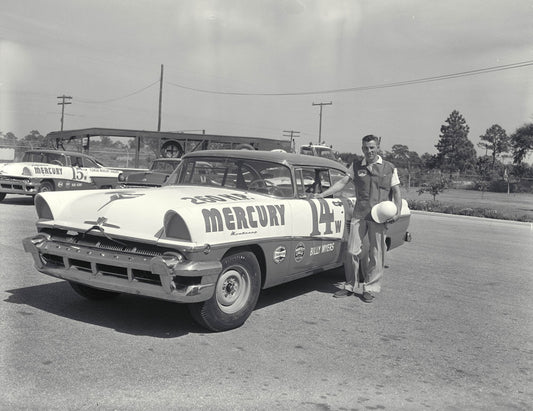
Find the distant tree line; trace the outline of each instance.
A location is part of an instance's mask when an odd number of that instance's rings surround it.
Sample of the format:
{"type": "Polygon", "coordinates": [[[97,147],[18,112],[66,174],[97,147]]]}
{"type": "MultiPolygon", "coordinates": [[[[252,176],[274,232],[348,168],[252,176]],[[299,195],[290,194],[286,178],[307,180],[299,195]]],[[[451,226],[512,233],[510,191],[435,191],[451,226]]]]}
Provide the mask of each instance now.
{"type": "MultiPolygon", "coordinates": [[[[436,145],[437,154],[425,153],[421,155],[402,144],[393,145],[392,150],[382,152],[383,158],[393,163],[398,169],[402,183],[406,188],[417,187],[434,195],[446,187],[457,186],[477,189],[481,191],[533,191],[533,167],[524,161],[533,150],[533,123],[527,123],[517,129],[510,136],[500,125],[495,124],[488,128],[485,133],[479,137],[478,147],[485,149],[485,154],[478,157],[473,143],[468,139],[469,127],[464,118],[457,110],[453,110],[440,129],[439,139],[436,145]]],[[[363,156],[352,153],[341,153],[340,158],[347,164],[363,156]]]]}
{"type": "MultiPolygon", "coordinates": [[[[391,151],[382,152],[383,158],[393,163],[398,169],[402,183],[408,189],[416,187],[420,190],[432,193],[454,185],[478,189],[482,191],[533,191],[533,167],[525,162],[526,156],[533,151],[533,122],[525,124],[518,128],[510,135],[498,124],[491,125],[483,135],[479,136],[478,147],[485,150],[485,155],[477,156],[474,144],[468,137],[470,129],[465,119],[457,110],[453,110],[440,128],[439,140],[436,145],[436,154],[425,153],[420,155],[403,144],[393,144],[391,151]]],[[[55,142],[50,141],[36,130],[32,130],[29,134],[19,139],[11,132],[4,133],[0,130],[0,147],[14,147],[18,154],[28,149],[39,147],[55,148],[55,142]]],[[[103,136],[100,140],[91,141],[91,153],[113,151],[125,153],[133,149],[133,141],[126,143],[103,136]]],[[[341,153],[340,157],[345,164],[349,164],[362,156],[354,153],[341,153]]],[[[145,147],[156,157],[158,153],[158,147],[145,147]]]]}

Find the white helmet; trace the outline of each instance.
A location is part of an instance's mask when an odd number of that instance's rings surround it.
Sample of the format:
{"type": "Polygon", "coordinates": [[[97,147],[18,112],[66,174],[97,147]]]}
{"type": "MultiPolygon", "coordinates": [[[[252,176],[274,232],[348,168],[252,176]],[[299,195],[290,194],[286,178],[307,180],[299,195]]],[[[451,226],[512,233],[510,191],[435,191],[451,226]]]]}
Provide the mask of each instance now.
{"type": "Polygon", "coordinates": [[[384,201],[375,205],[371,210],[371,215],[374,221],[378,223],[383,223],[393,217],[397,212],[397,207],[394,202],[390,201],[384,201]]]}

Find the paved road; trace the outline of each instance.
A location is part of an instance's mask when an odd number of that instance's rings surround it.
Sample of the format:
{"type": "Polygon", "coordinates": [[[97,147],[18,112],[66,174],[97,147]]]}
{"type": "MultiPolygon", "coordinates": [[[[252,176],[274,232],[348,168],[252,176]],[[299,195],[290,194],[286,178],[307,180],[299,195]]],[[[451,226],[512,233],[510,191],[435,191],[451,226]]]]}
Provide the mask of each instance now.
{"type": "Polygon", "coordinates": [[[192,322],[184,306],[131,296],[96,304],[78,297],[67,284],[36,272],[31,265],[30,256],[22,252],[21,239],[34,233],[35,214],[30,199],[12,196],[0,203],[0,313],[1,333],[0,409],[171,409],[197,407],[224,409],[415,409],[503,409],[531,409],[533,402],[532,376],[533,332],[533,252],[533,231],[528,224],[414,213],[411,228],[415,241],[389,253],[384,289],[375,302],[368,305],[356,298],[332,299],[331,294],[342,279],[341,272],[331,272],[265,291],[254,313],[242,328],[223,333],[207,333],[192,322]]]}

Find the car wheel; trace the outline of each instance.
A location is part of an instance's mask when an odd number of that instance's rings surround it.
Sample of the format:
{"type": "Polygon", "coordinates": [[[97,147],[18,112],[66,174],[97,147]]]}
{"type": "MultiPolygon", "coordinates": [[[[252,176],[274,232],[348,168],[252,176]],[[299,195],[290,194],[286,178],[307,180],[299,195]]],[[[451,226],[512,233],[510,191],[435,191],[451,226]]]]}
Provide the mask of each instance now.
{"type": "Polygon", "coordinates": [[[217,280],[214,295],[208,301],[189,305],[189,309],[195,321],[207,329],[214,331],[223,331],[239,327],[246,321],[255,307],[260,293],[260,269],[258,261],[253,253],[246,251],[242,251],[227,256],[222,261],[222,271],[217,280]]]}
{"type": "Polygon", "coordinates": [[[54,186],[49,182],[42,182],[38,190],[39,193],[51,191],[54,191],[54,186]]]}
{"type": "Polygon", "coordinates": [[[95,288],[78,283],[74,282],[69,282],[74,291],[81,296],[90,300],[104,300],[111,299],[117,297],[120,293],[116,292],[108,291],[95,288]]]}
{"type": "Polygon", "coordinates": [[[7,193],[0,193],[0,202],[3,201],[4,197],[5,199],[6,194],[7,193]]]}

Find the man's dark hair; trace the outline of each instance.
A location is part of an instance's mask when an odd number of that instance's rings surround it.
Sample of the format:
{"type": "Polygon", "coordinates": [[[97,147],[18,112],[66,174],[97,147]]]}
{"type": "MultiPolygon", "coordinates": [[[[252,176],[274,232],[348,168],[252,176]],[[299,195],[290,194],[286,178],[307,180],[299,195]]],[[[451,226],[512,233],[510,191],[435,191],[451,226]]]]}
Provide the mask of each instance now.
{"type": "Polygon", "coordinates": [[[365,142],[374,141],[379,145],[380,143],[381,138],[371,134],[369,135],[367,135],[362,138],[362,142],[365,143],[365,142]]]}

